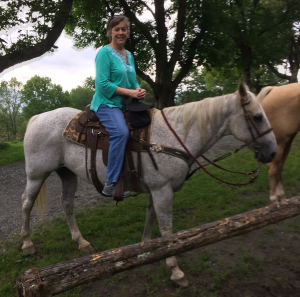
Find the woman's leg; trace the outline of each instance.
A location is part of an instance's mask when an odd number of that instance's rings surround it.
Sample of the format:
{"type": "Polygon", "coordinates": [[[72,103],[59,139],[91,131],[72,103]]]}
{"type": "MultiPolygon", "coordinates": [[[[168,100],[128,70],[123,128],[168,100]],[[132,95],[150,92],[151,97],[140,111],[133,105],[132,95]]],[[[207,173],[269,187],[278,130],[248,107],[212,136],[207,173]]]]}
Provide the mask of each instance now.
{"type": "Polygon", "coordinates": [[[126,145],[129,137],[129,132],[122,110],[119,108],[111,108],[107,106],[102,104],[98,109],[96,113],[98,117],[101,122],[105,127],[107,131],[110,135],[109,142],[110,145],[109,149],[106,179],[108,183],[116,183],[119,177],[121,171],[124,158],[124,154],[126,145]]]}

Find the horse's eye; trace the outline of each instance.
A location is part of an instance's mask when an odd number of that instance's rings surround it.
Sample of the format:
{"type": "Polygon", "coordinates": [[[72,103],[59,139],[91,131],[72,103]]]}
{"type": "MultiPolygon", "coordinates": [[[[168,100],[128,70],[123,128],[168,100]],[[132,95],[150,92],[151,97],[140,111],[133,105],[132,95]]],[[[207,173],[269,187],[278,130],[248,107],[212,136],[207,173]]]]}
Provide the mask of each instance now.
{"type": "Polygon", "coordinates": [[[253,116],[253,118],[255,121],[256,122],[261,122],[262,120],[262,115],[257,115],[253,116]]]}

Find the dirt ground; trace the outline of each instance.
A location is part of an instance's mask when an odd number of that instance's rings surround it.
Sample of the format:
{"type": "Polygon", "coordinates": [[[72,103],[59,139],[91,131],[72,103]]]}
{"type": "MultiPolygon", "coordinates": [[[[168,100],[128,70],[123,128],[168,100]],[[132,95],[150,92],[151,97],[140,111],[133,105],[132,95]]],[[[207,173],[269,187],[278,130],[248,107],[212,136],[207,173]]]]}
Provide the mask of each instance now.
{"type": "MultiPolygon", "coordinates": [[[[179,265],[186,274],[189,284],[186,289],[178,288],[169,280],[170,273],[165,269],[163,261],[119,274],[109,279],[95,282],[85,286],[79,296],[84,297],[109,296],[168,296],[243,297],[292,297],[300,296],[300,263],[299,216],[286,221],[202,248],[178,256],[179,265]],[[154,278],[157,274],[159,279],[154,278]]],[[[21,224],[21,196],[26,184],[24,161],[14,164],[0,167],[0,241],[4,241],[11,233],[19,233],[21,224]]],[[[54,172],[46,181],[50,210],[48,217],[50,219],[62,211],[60,203],[60,193],[61,189],[60,180],[54,172]]],[[[94,207],[102,198],[92,186],[80,180],[76,195],[75,208],[88,207],[94,207]]],[[[225,137],[212,148],[206,155],[212,157],[224,152],[233,150],[240,144],[229,137],[225,137]]],[[[38,222],[34,211],[31,219],[33,224],[38,222]]]]}

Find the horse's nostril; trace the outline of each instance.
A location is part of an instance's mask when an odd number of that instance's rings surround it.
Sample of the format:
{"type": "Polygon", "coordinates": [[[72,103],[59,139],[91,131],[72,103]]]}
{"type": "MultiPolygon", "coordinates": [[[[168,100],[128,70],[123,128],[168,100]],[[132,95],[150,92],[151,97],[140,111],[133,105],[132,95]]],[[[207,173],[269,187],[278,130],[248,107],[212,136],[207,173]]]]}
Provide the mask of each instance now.
{"type": "Polygon", "coordinates": [[[272,160],[275,158],[277,153],[275,152],[274,152],[270,154],[272,155],[271,156],[272,160]]]}

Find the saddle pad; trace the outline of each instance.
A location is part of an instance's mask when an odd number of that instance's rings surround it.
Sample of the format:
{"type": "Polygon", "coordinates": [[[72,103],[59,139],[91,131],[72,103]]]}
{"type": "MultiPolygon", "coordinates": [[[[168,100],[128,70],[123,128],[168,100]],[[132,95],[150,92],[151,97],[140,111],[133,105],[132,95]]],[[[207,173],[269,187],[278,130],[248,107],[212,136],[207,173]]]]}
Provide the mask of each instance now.
{"type": "MultiPolygon", "coordinates": [[[[80,145],[86,146],[85,145],[85,134],[78,132],[75,128],[75,123],[77,120],[85,111],[81,111],[81,112],[74,116],[70,121],[64,131],[62,135],[69,140],[80,145]]],[[[139,137],[140,139],[145,141],[149,143],[150,137],[151,127],[151,123],[150,125],[138,130],[141,130],[139,137]]],[[[150,109],[150,113],[151,119],[155,108],[150,109]]],[[[139,144],[137,142],[136,145],[132,145],[132,149],[132,150],[136,150],[133,147],[139,144]]],[[[134,130],[130,133],[134,133],[135,129],[134,130]]],[[[143,150],[142,146],[140,150],[143,150]]],[[[99,141],[101,141],[99,136],[99,141]]]]}
{"type": "Polygon", "coordinates": [[[69,140],[73,142],[81,145],[85,145],[85,134],[79,133],[75,128],[75,123],[80,116],[81,115],[85,112],[83,111],[73,117],[68,124],[62,135],[68,139],[69,140]]]}

